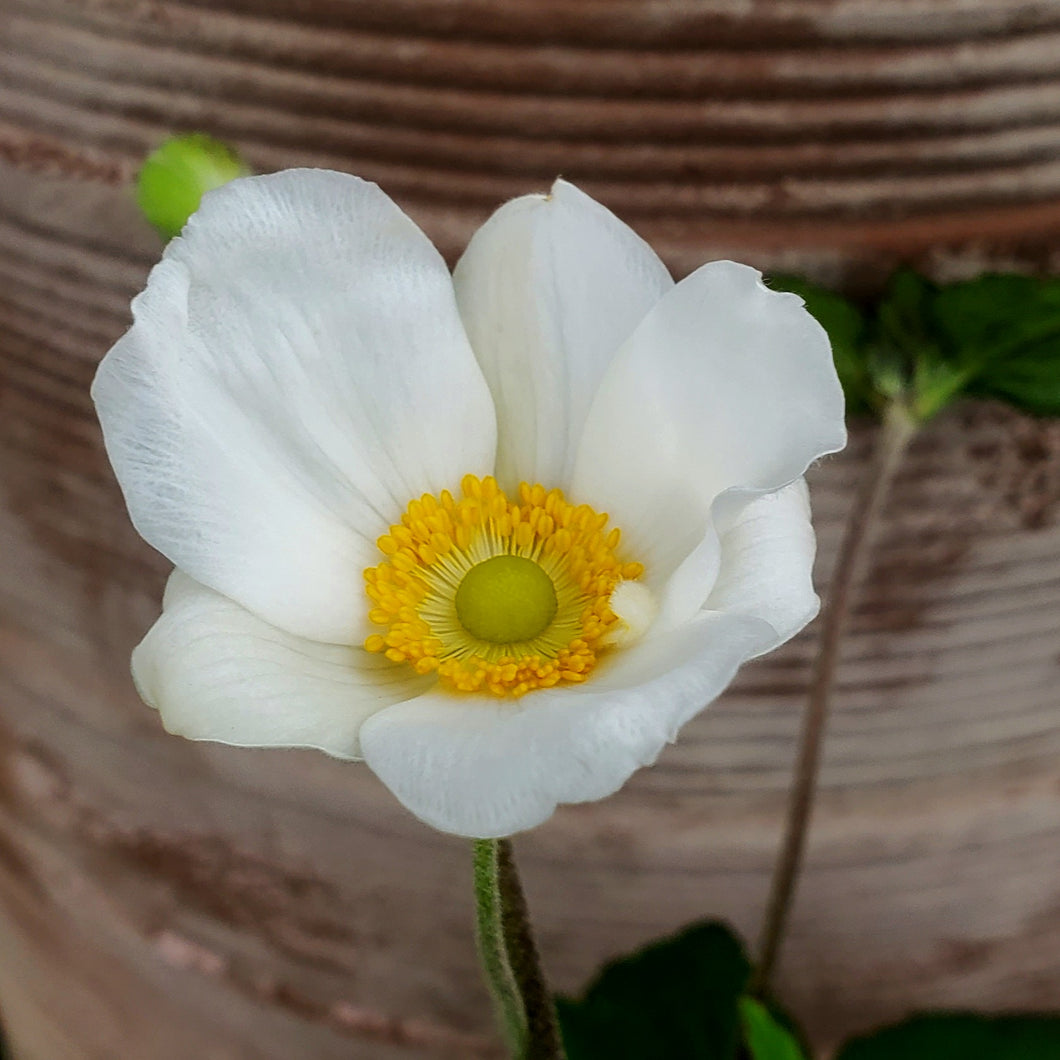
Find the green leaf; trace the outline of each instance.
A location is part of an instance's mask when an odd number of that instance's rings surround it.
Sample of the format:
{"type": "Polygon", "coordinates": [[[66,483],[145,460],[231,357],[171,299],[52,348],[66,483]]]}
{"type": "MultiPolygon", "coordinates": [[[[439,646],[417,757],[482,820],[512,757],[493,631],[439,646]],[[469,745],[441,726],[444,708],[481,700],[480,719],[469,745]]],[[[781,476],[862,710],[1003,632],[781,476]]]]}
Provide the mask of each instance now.
{"type": "Polygon", "coordinates": [[[1005,400],[1038,415],[1060,415],[1060,278],[1042,278],[1014,275],[990,275],[940,289],[933,305],[933,323],[949,361],[967,372],[969,392],[1005,400]]]}
{"type": "Polygon", "coordinates": [[[938,370],[940,358],[930,324],[930,309],[935,291],[934,286],[911,269],[900,269],[892,275],[877,306],[870,339],[865,350],[869,374],[875,389],[887,402],[900,401],[915,403],[918,394],[926,383],[934,396],[936,374],[943,378],[947,374],[938,370]]]}
{"type": "Polygon", "coordinates": [[[203,134],[191,134],[170,138],[149,156],[138,174],[136,190],[137,202],[146,219],[167,239],[179,234],[189,217],[197,210],[204,193],[250,172],[235,151],[227,145],[203,134]]]}
{"type": "Polygon", "coordinates": [[[877,308],[878,332],[878,344],[909,359],[937,347],[932,325],[932,307],[937,291],[936,286],[912,270],[903,267],[892,275],[877,308]]]}
{"type": "Polygon", "coordinates": [[[725,925],[702,922],[605,967],[580,1000],[558,999],[558,1013],[569,1060],[735,1060],[741,1039],[739,1001],[748,981],[751,967],[740,942],[725,925]]]}
{"type": "Polygon", "coordinates": [[[895,272],[872,312],[861,313],[851,302],[802,280],[789,277],[775,278],[772,286],[802,295],[809,310],[828,331],[850,413],[877,408],[893,402],[903,403],[920,422],[929,419],[962,393],[1005,400],[1037,415],[1060,415],[1060,277],[1043,278],[1017,275],[990,275],[940,287],[906,267],[895,272]]]}
{"type": "Polygon", "coordinates": [[[762,1003],[750,997],[742,997],[738,1003],[743,1026],[743,1036],[745,1047],[752,1060],[805,1060],[805,1054],[792,1033],[780,1023],[762,1003]]]}
{"type": "Polygon", "coordinates": [[[836,1060],[1056,1060],[1060,1055],[1060,1016],[1022,1016],[988,1017],[971,1014],[920,1015],[898,1025],[848,1043],[839,1054],[836,1060]]]}
{"type": "Polygon", "coordinates": [[[770,277],[769,286],[775,290],[792,292],[803,298],[807,309],[825,329],[831,342],[836,369],[846,398],[848,413],[852,414],[866,411],[870,407],[873,389],[863,350],[867,334],[867,323],[861,311],[851,302],[835,293],[793,276],[770,277]]]}

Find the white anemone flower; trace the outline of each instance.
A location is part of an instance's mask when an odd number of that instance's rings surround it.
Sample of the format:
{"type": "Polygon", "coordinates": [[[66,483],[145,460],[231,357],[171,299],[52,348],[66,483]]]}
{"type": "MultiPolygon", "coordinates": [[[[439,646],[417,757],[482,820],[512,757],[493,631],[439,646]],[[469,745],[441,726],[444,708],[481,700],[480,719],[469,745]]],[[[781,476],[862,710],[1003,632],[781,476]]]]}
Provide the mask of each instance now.
{"type": "Polygon", "coordinates": [[[209,193],[133,304],[134,324],[103,359],[93,389],[108,452],[139,534],[174,563],[160,617],[132,655],[136,686],[173,734],[243,746],[309,747],[366,763],[412,813],[440,830],[472,837],[500,837],[538,825],[560,804],[597,800],[614,792],[728,684],[741,664],[785,642],[817,614],[811,571],[815,547],[803,474],[813,461],[845,445],[844,405],[825,334],[794,295],[770,291],[752,268],[722,260],[705,265],[676,285],[652,249],[611,213],[569,183],[508,202],[475,234],[453,274],[420,229],[374,185],[335,171],[296,170],[238,180],[209,193]]]}

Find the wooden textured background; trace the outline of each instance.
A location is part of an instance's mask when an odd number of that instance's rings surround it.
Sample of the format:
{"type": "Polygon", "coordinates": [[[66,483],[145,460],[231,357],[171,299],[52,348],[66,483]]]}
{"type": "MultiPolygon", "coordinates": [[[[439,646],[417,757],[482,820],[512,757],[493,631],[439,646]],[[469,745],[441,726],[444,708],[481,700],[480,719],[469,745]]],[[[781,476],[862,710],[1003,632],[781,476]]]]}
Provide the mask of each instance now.
{"type": "MultiPolygon", "coordinates": [[[[181,0],[1,0],[0,30],[0,1005],[19,1060],[276,1060],[490,1055],[489,1018],[471,947],[468,850],[412,821],[365,770],[309,753],[239,751],[167,738],[129,686],[127,653],[156,613],[166,566],[131,531],[103,455],[87,392],[97,360],[128,323],[127,306],[161,247],[137,218],[126,183],[142,155],[171,129],[200,128],[238,143],[257,167],[325,163],[380,180],[452,254],[496,202],[565,174],[608,202],[662,248],[678,272],[719,253],[869,289],[899,259],[951,276],[990,266],[1052,267],[1060,220],[1060,4],[1022,0],[578,0],[181,0]]],[[[900,478],[845,655],[814,837],[779,985],[824,1049],[842,1035],[923,1006],[1055,1007],[1060,984],[1060,430],[991,406],[965,406],[923,432],[900,478]]],[[[708,912],[755,932],[775,847],[814,631],[745,671],[730,694],[687,728],[678,744],[610,801],[565,810],[518,845],[547,960],[560,987],[574,989],[600,960],[708,912]]],[[[867,440],[857,431],[850,449],[813,474],[824,581],[867,440]]]]}

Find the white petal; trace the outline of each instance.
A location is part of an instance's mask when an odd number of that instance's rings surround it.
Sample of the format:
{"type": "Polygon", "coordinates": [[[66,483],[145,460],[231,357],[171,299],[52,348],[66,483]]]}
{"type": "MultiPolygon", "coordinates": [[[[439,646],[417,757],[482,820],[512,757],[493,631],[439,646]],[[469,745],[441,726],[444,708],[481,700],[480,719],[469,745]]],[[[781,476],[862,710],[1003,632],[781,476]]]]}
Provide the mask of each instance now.
{"type": "MultiPolygon", "coordinates": [[[[671,570],[669,563],[649,563],[644,580],[652,585],[659,596],[660,603],[654,629],[659,634],[682,625],[703,608],[706,597],[714,585],[722,564],[721,545],[713,521],[708,521],[699,542],[660,586],[658,582],[671,570]]],[[[672,547],[680,540],[670,531],[660,530],[659,543],[670,542],[672,547]]],[[[688,529],[702,526],[703,518],[701,513],[688,521],[688,529]]]]}
{"type": "Polygon", "coordinates": [[[297,170],[237,181],[208,194],[180,238],[173,240],[133,307],[135,324],[102,361],[93,389],[108,451],[138,531],[179,567],[278,626],[313,639],[351,643],[364,633],[361,570],[378,559],[373,541],[415,495],[457,486],[463,473],[488,473],[496,446],[492,402],[461,325],[446,265],[418,228],[375,186],[337,172],[297,170]]]}
{"type": "Polygon", "coordinates": [[[688,578],[672,588],[692,603],[705,600],[717,569],[710,538],[712,514],[723,520],[726,506],[735,511],[747,503],[749,493],[775,490],[801,476],[812,461],[845,445],[844,404],[826,334],[795,295],[768,290],[756,270],[729,262],[715,262],[699,269],[676,286],[648,314],[608,368],[588,416],[573,475],[571,496],[608,512],[622,531],[630,558],[646,563],[649,580],[659,589],[696,548],[688,578]]]}
{"type": "Polygon", "coordinates": [[[816,543],[810,519],[809,493],[803,478],[782,489],[753,499],[721,528],[721,571],[706,603],[707,609],[758,616],[768,622],[776,631],[778,644],[789,639],[815,617],[819,608],[819,600],[813,588],[812,575],[816,543]]]}
{"type": "Polygon", "coordinates": [[[467,331],[495,398],[499,425],[497,474],[509,489],[523,480],[553,486],[566,486],[586,415],[598,383],[615,352],[648,311],[673,284],[667,270],[649,246],[611,212],[568,183],[557,180],[550,195],[525,196],[503,205],[473,237],[454,274],[457,298],[467,331]]]}
{"type": "Polygon", "coordinates": [[[514,702],[433,692],[376,714],[364,724],[361,735],[364,759],[411,812],[440,830],[466,836],[495,837],[531,828],[548,818],[558,804],[597,800],[617,790],[637,768],[651,763],[681,726],[723,690],[742,661],[756,654],[775,634],[762,620],[740,615],[708,614],[667,636],[651,638],[622,653],[580,687],[533,692],[514,702]]]}
{"type": "Polygon", "coordinates": [[[340,757],[360,757],[358,733],[365,719],[383,707],[421,693],[433,681],[356,647],[318,643],[293,636],[263,622],[236,604],[175,570],[167,587],[163,613],[133,654],[133,676],[143,700],[160,711],[166,730],[192,739],[217,741],[240,746],[283,747],[314,747],[340,757]]]}

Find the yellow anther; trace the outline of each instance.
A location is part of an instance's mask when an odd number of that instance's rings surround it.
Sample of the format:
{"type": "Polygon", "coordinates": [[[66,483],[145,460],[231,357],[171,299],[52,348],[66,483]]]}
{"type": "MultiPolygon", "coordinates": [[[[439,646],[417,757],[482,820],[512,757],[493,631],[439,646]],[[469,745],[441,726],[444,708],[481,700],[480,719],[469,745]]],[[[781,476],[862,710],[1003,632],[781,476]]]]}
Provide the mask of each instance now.
{"type": "Polygon", "coordinates": [[[372,605],[367,617],[382,630],[364,640],[366,650],[384,654],[391,662],[408,664],[421,674],[435,673],[452,690],[512,697],[565,682],[580,683],[590,674],[620,624],[608,603],[619,582],[634,580],[644,572],[641,563],[621,562],[615,554],[622,536],[617,528],[606,530],[607,517],[586,505],[571,506],[560,490],[523,482],[511,501],[492,476],[465,475],[459,499],[447,490],[413,499],[399,522],[377,540],[384,561],[365,571],[366,592],[372,605]],[[555,610],[550,620],[546,609],[538,623],[516,619],[520,612],[504,613],[506,598],[513,608],[533,607],[524,590],[503,580],[485,591],[505,593],[487,605],[495,609],[484,626],[481,613],[456,610],[456,595],[468,572],[497,556],[516,556],[536,565],[555,591],[555,610]],[[499,643],[504,636],[532,636],[521,643],[499,643]]]}

